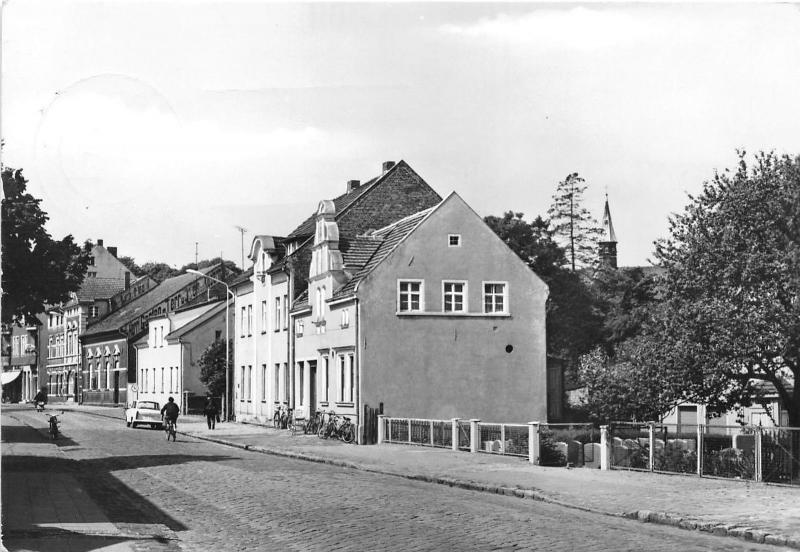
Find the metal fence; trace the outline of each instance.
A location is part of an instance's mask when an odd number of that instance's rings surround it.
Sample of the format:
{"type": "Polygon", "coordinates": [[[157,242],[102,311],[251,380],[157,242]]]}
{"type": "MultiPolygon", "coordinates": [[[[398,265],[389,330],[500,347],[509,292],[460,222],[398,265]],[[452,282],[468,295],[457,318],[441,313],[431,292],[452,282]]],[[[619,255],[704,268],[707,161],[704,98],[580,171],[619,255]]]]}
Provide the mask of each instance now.
{"type": "Polygon", "coordinates": [[[539,446],[540,464],[549,466],[600,467],[600,430],[590,423],[554,423],[550,424],[541,424],[539,430],[540,448],[539,446]]]}
{"type": "Polygon", "coordinates": [[[385,442],[411,444],[443,448],[452,448],[452,421],[417,419],[382,418],[385,425],[385,442]]]}
{"type": "Polygon", "coordinates": [[[800,486],[800,428],[778,427],[676,424],[663,424],[655,423],[641,424],[617,422],[609,425],[609,461],[611,469],[623,469],[675,473],[695,474],[704,476],[757,481],[800,486]]]}
{"type": "Polygon", "coordinates": [[[480,447],[477,448],[479,452],[504,455],[528,457],[529,453],[529,429],[527,424],[515,424],[487,423],[479,422],[478,427],[480,447]]]}

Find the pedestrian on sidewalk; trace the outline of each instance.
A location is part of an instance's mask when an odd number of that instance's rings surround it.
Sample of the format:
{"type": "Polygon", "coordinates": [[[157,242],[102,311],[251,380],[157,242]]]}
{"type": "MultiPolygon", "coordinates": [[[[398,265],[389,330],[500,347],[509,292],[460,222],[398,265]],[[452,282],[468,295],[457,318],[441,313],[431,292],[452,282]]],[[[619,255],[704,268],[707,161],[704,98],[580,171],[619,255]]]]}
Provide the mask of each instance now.
{"type": "Polygon", "coordinates": [[[207,419],[208,428],[212,430],[215,429],[215,424],[218,417],[218,410],[215,404],[211,395],[207,395],[205,404],[203,412],[207,419]]]}

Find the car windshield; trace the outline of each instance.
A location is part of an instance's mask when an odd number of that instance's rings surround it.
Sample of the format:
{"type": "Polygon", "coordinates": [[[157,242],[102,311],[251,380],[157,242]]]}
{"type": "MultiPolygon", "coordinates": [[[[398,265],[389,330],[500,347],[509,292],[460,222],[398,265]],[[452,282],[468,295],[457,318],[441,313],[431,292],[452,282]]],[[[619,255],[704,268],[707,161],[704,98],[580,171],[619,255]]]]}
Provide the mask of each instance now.
{"type": "Polygon", "coordinates": [[[137,408],[142,409],[150,409],[157,410],[159,409],[158,404],[159,403],[147,401],[142,401],[137,403],[137,408]]]}

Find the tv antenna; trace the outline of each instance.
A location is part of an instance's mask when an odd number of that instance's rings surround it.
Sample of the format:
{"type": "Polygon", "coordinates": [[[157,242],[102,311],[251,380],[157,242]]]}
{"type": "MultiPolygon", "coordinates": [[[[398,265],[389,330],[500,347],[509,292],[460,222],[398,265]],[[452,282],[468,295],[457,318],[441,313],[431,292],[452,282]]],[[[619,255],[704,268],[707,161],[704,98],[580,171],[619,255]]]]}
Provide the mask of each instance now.
{"type": "Polygon", "coordinates": [[[241,262],[242,270],[245,271],[244,258],[244,234],[249,231],[242,226],[234,225],[235,228],[240,232],[241,236],[241,262]]]}

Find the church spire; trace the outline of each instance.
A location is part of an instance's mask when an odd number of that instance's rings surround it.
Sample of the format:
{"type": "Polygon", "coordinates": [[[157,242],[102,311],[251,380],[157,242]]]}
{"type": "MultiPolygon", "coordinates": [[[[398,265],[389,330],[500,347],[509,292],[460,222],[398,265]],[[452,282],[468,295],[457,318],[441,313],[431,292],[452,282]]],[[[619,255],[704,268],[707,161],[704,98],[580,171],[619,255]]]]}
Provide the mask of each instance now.
{"type": "Polygon", "coordinates": [[[617,242],[616,236],[614,230],[609,207],[608,199],[608,195],[606,192],[606,198],[603,217],[602,221],[603,229],[603,237],[602,242],[617,242]]]}
{"type": "Polygon", "coordinates": [[[617,269],[617,238],[613,227],[608,200],[608,195],[606,192],[606,198],[602,223],[603,229],[603,233],[599,243],[599,255],[601,264],[614,269],[617,269]]]}

